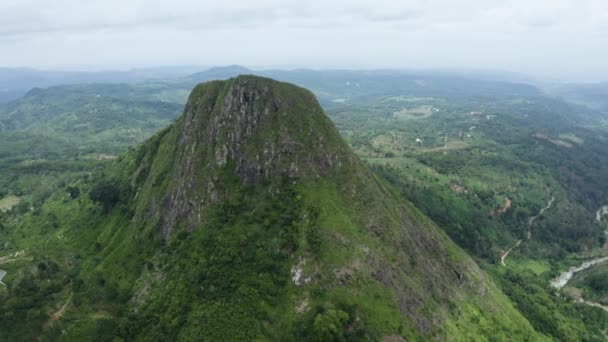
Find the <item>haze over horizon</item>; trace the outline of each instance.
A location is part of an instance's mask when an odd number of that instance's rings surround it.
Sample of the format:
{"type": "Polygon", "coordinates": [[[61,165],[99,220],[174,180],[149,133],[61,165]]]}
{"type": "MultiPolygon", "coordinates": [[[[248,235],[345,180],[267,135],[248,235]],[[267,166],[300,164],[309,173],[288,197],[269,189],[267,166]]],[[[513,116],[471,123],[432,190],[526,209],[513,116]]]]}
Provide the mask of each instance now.
{"type": "Polygon", "coordinates": [[[161,1],[125,1],[111,0],[94,4],[71,0],[45,1],[39,0],[9,1],[0,3],[0,66],[84,70],[141,68],[162,65],[200,65],[204,66],[238,64],[252,67],[365,68],[502,70],[572,81],[600,81],[608,79],[608,2],[597,0],[574,0],[537,1],[511,0],[500,3],[477,0],[462,1],[458,6],[446,0],[396,2],[387,0],[369,1],[267,1],[219,3],[208,1],[178,0],[168,3],[161,1]]]}

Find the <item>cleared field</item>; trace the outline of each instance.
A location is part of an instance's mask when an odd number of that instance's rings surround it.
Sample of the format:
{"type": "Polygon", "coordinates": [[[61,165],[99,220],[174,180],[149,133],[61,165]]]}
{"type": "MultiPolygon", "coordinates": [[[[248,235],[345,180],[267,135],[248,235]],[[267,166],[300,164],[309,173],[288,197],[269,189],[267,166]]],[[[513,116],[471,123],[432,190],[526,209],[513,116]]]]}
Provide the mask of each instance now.
{"type": "Polygon", "coordinates": [[[448,141],[445,146],[443,145],[434,147],[424,148],[420,148],[418,149],[422,152],[441,152],[453,150],[465,149],[470,147],[470,146],[467,142],[458,140],[454,140],[456,141],[448,141]]]}
{"type": "Polygon", "coordinates": [[[7,196],[7,197],[0,199],[0,211],[7,211],[11,209],[15,206],[20,202],[20,198],[16,196],[7,196]]]}
{"type": "Polygon", "coordinates": [[[531,135],[531,137],[538,140],[542,140],[550,142],[558,146],[568,148],[573,148],[574,144],[570,142],[565,140],[553,139],[548,136],[544,134],[539,133],[535,133],[531,135]]]}
{"type": "Polygon", "coordinates": [[[569,141],[574,143],[578,145],[582,145],[584,142],[584,140],[580,138],[573,134],[569,133],[563,133],[558,136],[560,139],[569,141]]]}
{"type": "Polygon", "coordinates": [[[413,97],[401,95],[399,96],[394,96],[388,97],[383,100],[383,102],[387,102],[391,101],[396,102],[428,102],[437,100],[437,99],[430,97],[413,97]]]}
{"type": "Polygon", "coordinates": [[[387,135],[379,135],[372,139],[371,143],[372,145],[373,146],[378,148],[383,147],[390,147],[395,143],[395,139],[393,136],[387,135]]]}
{"type": "Polygon", "coordinates": [[[533,272],[537,275],[542,275],[542,274],[551,270],[551,266],[548,262],[541,260],[536,260],[525,258],[509,258],[509,267],[520,271],[524,271],[528,270],[533,272]]]}
{"type": "Polygon", "coordinates": [[[427,118],[433,115],[433,113],[438,110],[431,106],[423,105],[425,106],[420,106],[413,108],[404,108],[400,110],[393,113],[393,117],[399,119],[418,119],[427,118]]]}

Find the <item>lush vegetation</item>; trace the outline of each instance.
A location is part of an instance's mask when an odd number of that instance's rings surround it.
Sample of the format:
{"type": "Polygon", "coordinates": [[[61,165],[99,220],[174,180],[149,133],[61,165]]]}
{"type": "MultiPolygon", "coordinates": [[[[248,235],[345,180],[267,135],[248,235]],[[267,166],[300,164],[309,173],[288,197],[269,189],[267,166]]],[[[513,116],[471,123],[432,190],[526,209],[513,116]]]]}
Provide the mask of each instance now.
{"type": "MultiPolygon", "coordinates": [[[[381,175],[400,190],[402,194],[439,224],[460,246],[483,260],[483,264],[499,282],[503,290],[538,331],[559,340],[601,340],[607,317],[601,309],[573,304],[560,298],[548,284],[568,256],[602,246],[605,242],[604,227],[595,221],[595,212],[603,203],[608,193],[604,180],[608,171],[608,161],[604,145],[606,134],[601,114],[588,109],[531,93],[514,95],[504,94],[491,99],[480,96],[467,96],[456,99],[424,96],[417,93],[392,92],[359,105],[332,104],[329,113],[351,145],[381,175]],[[504,267],[500,258],[512,247],[504,267]],[[538,215],[551,202],[551,208],[538,215]]],[[[585,296],[598,301],[601,297],[588,285],[585,296]]],[[[601,288],[600,274],[594,284],[601,288]]]]}
{"type": "Polygon", "coordinates": [[[539,217],[533,227],[535,239],[518,251],[558,260],[567,254],[599,246],[604,240],[602,229],[594,220],[594,214],[608,193],[604,180],[607,171],[608,160],[603,150],[604,131],[574,126],[575,114],[582,125],[591,120],[592,114],[578,114],[579,108],[545,98],[531,96],[488,101],[482,98],[472,98],[459,101],[441,99],[391,96],[368,108],[347,106],[332,108],[330,114],[356,151],[388,179],[399,187],[406,196],[435,220],[462,246],[472,253],[489,260],[497,260],[500,251],[527,234],[527,222],[555,196],[555,206],[550,215],[539,217]],[[398,108],[419,108],[426,105],[433,109],[432,115],[414,119],[398,116],[398,108]],[[504,206],[507,198],[512,202],[511,208],[500,215],[492,215],[496,208],[504,206]]]}
{"type": "MultiPolygon", "coordinates": [[[[401,260],[387,239],[381,244],[361,233],[368,217],[391,219],[400,211],[415,213],[411,219],[430,230],[436,229],[412,206],[398,207],[397,193],[427,215],[472,256],[498,285],[498,289],[474,268],[464,271],[488,289],[482,300],[459,291],[447,305],[438,292],[426,297],[421,316],[441,310],[444,329],[432,332],[437,339],[460,335],[469,340],[487,337],[576,341],[603,339],[608,316],[601,309],[570,302],[548,286],[551,278],[583,252],[595,249],[605,243],[604,227],[595,222],[595,212],[607,197],[608,155],[603,151],[607,136],[600,113],[543,96],[533,87],[500,82],[474,81],[446,75],[372,74],[344,71],[327,73],[267,71],[268,75],[295,81],[314,90],[348,143],[384,180],[369,178],[362,169],[353,170],[355,182],[391,184],[397,191],[391,195],[374,193],[357,204],[343,193],[348,172],[327,182],[265,184],[242,188],[230,173],[219,175],[231,195],[204,215],[209,218],[194,230],[181,223],[166,242],[159,234],[159,228],[149,217],[147,198],[158,198],[172,187],[177,128],[166,129],[138,148],[123,152],[174,120],[190,84],[215,74],[200,74],[178,81],[123,85],[66,86],[34,91],[0,109],[0,268],[8,272],[0,293],[0,338],[8,340],[45,338],[150,339],[216,340],[220,337],[249,340],[260,336],[276,340],[377,340],[391,333],[414,341],[421,336],[415,322],[404,319],[393,298],[404,294],[384,286],[392,280],[383,274],[360,275],[354,265],[364,259],[361,245],[377,251],[374,268],[425,267],[422,259],[401,260]],[[294,286],[292,269],[304,258],[303,272],[318,278],[314,286],[294,286]],[[502,267],[501,256],[519,240],[524,241],[514,249],[502,267]],[[281,190],[274,195],[262,190],[269,187],[281,190]],[[487,312],[507,313],[504,319],[487,312]],[[539,215],[554,197],[551,207],[539,215]]],[[[604,301],[606,286],[604,270],[600,265],[586,276],[573,281],[587,300],[604,301]]],[[[424,274],[410,270],[408,287],[424,289],[424,274]]],[[[380,236],[391,222],[369,226],[380,236]]],[[[448,252],[459,261],[466,257],[454,246],[448,252]]],[[[430,284],[449,284],[445,279],[434,279],[430,284]]]]}
{"type": "Polygon", "coordinates": [[[583,272],[576,274],[566,290],[570,292],[573,296],[586,299],[604,305],[608,305],[608,270],[605,264],[599,264],[583,272]]]}
{"type": "Polygon", "coordinates": [[[0,106],[0,198],[19,198],[19,211],[26,212],[30,207],[39,208],[52,193],[63,188],[75,179],[103,167],[129,147],[142,141],[170,123],[176,118],[182,106],[172,102],[160,101],[164,90],[151,85],[142,87],[126,85],[75,85],[32,90],[22,98],[0,106]]]}

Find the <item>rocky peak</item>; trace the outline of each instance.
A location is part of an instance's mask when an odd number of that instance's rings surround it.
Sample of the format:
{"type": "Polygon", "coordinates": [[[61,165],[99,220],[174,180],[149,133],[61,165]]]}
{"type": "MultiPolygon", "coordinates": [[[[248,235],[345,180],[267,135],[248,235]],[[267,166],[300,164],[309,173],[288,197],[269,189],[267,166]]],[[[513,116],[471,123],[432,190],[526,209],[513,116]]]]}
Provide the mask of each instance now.
{"type": "MultiPolygon", "coordinates": [[[[198,147],[206,157],[205,161],[220,169],[232,162],[236,168],[236,173],[244,183],[251,184],[280,175],[296,178],[303,174],[322,174],[332,167],[341,165],[340,154],[345,147],[336,129],[326,116],[312,93],[307,90],[292,85],[254,76],[241,76],[227,81],[206,83],[195,88],[188,102],[182,125],[180,146],[198,147]],[[331,147],[330,142],[339,145],[331,147]]],[[[191,152],[186,147],[184,158],[191,152]]]]}
{"type": "Polygon", "coordinates": [[[228,177],[236,176],[243,185],[275,184],[286,180],[296,183],[300,178],[312,179],[337,173],[358,162],[341,138],[332,122],[327,118],[313,94],[307,90],[293,85],[255,76],[241,76],[224,81],[214,81],[198,85],[192,92],[187,103],[184,114],[173,129],[179,130],[176,143],[172,185],[163,205],[164,210],[162,227],[165,237],[169,236],[173,226],[187,216],[187,226],[196,227],[203,220],[201,212],[208,206],[216,203],[224,197],[224,180],[228,177]]]}

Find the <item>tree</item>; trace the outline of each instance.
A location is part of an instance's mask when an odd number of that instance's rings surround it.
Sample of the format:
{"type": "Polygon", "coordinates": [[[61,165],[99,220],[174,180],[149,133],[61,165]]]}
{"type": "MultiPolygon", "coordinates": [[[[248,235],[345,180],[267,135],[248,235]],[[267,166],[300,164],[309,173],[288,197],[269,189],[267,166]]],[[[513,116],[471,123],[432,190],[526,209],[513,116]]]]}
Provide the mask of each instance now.
{"type": "Polygon", "coordinates": [[[71,198],[74,199],[78,198],[80,194],[80,190],[78,187],[74,186],[68,186],[66,190],[71,198]]]}
{"type": "Polygon", "coordinates": [[[109,212],[121,199],[121,189],[114,182],[104,179],[96,184],[91,191],[89,195],[90,199],[93,201],[101,204],[104,212],[105,213],[109,212]]]}
{"type": "Polygon", "coordinates": [[[349,319],[349,317],[347,313],[341,310],[335,309],[330,309],[325,312],[317,314],[313,324],[313,332],[316,341],[345,341],[345,326],[349,319]]]}

